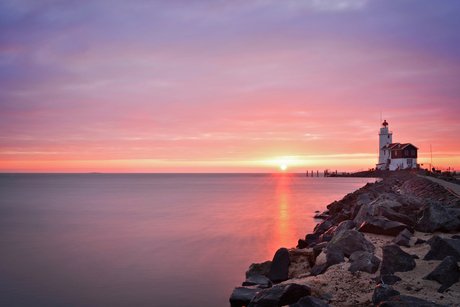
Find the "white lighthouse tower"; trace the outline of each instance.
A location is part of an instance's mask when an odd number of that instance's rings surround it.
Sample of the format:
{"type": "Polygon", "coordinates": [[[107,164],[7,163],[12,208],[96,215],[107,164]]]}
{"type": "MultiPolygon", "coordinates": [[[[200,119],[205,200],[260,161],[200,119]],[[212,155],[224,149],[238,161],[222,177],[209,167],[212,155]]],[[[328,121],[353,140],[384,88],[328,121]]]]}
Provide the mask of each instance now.
{"type": "Polygon", "coordinates": [[[388,130],[388,124],[385,119],[380,129],[379,138],[379,162],[376,166],[377,169],[387,169],[389,165],[388,160],[389,162],[390,156],[390,151],[387,145],[392,144],[392,134],[393,133],[388,130]]]}

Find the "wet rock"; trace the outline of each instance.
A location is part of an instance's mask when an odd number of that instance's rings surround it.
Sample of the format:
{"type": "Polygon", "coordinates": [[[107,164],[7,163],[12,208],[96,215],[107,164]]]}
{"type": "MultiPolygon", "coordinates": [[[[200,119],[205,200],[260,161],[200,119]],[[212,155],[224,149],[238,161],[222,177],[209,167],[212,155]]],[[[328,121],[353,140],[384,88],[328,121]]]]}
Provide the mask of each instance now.
{"type": "Polygon", "coordinates": [[[296,303],[303,297],[311,295],[310,288],[304,285],[297,284],[293,283],[294,284],[282,284],[274,286],[271,288],[263,290],[256,294],[252,300],[247,307],[274,307],[287,305],[291,305],[296,303]]]}
{"type": "Polygon", "coordinates": [[[265,276],[269,276],[268,275],[271,265],[272,261],[265,261],[267,262],[259,263],[255,263],[251,264],[248,271],[246,271],[246,278],[248,278],[253,275],[258,274],[265,276]]]}
{"type": "Polygon", "coordinates": [[[299,300],[299,302],[290,306],[291,307],[328,307],[330,306],[326,303],[318,299],[311,296],[307,296],[299,300]]]}
{"type": "Polygon", "coordinates": [[[305,240],[308,246],[309,245],[313,243],[318,243],[319,239],[319,237],[320,237],[322,233],[315,233],[313,234],[307,234],[305,238],[305,240]]]}
{"type": "Polygon", "coordinates": [[[394,297],[395,296],[400,295],[400,292],[399,292],[388,285],[384,284],[378,284],[375,289],[372,297],[372,301],[375,307],[376,306],[382,302],[387,301],[394,297]]]}
{"type": "Polygon", "coordinates": [[[328,245],[323,251],[322,253],[325,254],[325,262],[323,263],[317,260],[317,263],[313,266],[311,270],[311,274],[315,276],[321,274],[326,271],[329,266],[340,263],[345,261],[343,252],[338,248],[332,245],[328,245]]]}
{"type": "Polygon", "coordinates": [[[382,302],[377,306],[380,307],[448,307],[450,306],[438,304],[434,302],[411,296],[402,295],[398,295],[393,297],[390,300],[382,302]]]}
{"type": "Polygon", "coordinates": [[[459,281],[460,276],[460,272],[459,267],[455,258],[451,256],[448,256],[431,272],[426,276],[422,279],[429,280],[433,280],[437,281],[443,285],[438,289],[438,292],[443,293],[444,291],[455,283],[459,281]]]}
{"type": "Polygon", "coordinates": [[[438,230],[443,231],[448,231],[458,229],[460,225],[460,220],[456,216],[451,214],[440,202],[425,200],[425,203],[421,210],[418,211],[416,220],[415,229],[422,232],[434,232],[438,230]]]}
{"type": "Polygon", "coordinates": [[[410,238],[414,236],[413,235],[409,230],[405,229],[399,233],[392,241],[394,243],[400,246],[410,247],[410,238]]]}
{"type": "Polygon", "coordinates": [[[255,295],[262,290],[262,289],[255,287],[236,287],[232,293],[229,300],[232,307],[237,307],[248,306],[248,305],[255,295]]]}
{"type": "Polygon", "coordinates": [[[329,245],[332,245],[340,249],[346,257],[350,257],[351,254],[357,251],[365,251],[372,252],[375,250],[375,246],[372,243],[365,239],[364,235],[355,230],[345,230],[336,235],[329,243],[329,245]]]}
{"type": "Polygon", "coordinates": [[[275,254],[268,274],[268,278],[275,283],[279,283],[288,279],[289,268],[290,262],[289,251],[285,248],[279,248],[275,254]]]}
{"type": "Polygon", "coordinates": [[[374,255],[366,251],[359,251],[352,253],[348,261],[352,263],[348,270],[353,274],[359,271],[367,272],[371,274],[375,273],[380,265],[381,261],[374,255]]]}
{"type": "Polygon", "coordinates": [[[374,217],[369,219],[362,223],[358,230],[359,232],[372,233],[381,235],[385,235],[396,236],[405,229],[409,229],[413,233],[413,229],[407,225],[399,222],[391,221],[384,217],[374,217]]]}
{"type": "Polygon", "coordinates": [[[272,286],[273,285],[271,281],[268,277],[259,274],[255,274],[247,278],[245,282],[243,282],[242,286],[257,286],[260,288],[268,288],[272,286]]]}
{"type": "Polygon", "coordinates": [[[403,251],[399,246],[393,244],[391,245],[387,245],[383,247],[383,256],[381,268],[381,274],[383,275],[392,274],[396,272],[403,272],[410,271],[415,268],[416,264],[414,258],[409,254],[403,251]]]}
{"type": "Polygon", "coordinates": [[[434,236],[428,240],[426,244],[430,244],[431,248],[429,252],[425,256],[422,260],[444,260],[447,256],[452,256],[457,260],[455,261],[460,261],[460,240],[450,239],[443,239],[438,236],[434,236]]]}

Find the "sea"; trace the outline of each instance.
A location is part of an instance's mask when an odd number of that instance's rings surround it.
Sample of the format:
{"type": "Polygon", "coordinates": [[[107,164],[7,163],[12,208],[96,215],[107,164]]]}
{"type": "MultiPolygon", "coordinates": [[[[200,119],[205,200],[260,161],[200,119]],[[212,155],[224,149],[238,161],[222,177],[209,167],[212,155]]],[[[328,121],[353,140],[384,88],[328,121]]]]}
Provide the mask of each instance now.
{"type": "Polygon", "coordinates": [[[299,239],[310,233],[319,221],[314,219],[315,211],[324,211],[328,204],[376,179],[372,178],[340,178],[306,177],[302,174],[93,174],[0,174],[0,306],[138,306],[198,306],[203,307],[230,306],[229,298],[234,288],[245,280],[245,272],[251,263],[270,261],[277,249],[295,247],[299,239]]]}

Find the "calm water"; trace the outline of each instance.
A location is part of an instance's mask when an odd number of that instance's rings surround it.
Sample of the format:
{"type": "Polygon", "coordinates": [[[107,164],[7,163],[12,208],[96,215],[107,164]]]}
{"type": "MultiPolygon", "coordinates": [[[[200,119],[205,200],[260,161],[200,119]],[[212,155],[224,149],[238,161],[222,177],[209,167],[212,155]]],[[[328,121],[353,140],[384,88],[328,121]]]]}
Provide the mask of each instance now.
{"type": "Polygon", "coordinates": [[[234,287],[244,281],[244,274],[251,262],[270,261],[278,247],[294,247],[299,239],[312,230],[316,223],[312,217],[315,210],[324,210],[326,205],[375,179],[349,178],[307,178],[302,175],[234,174],[0,174],[0,306],[7,306],[223,306],[229,306],[228,299],[234,287]]]}

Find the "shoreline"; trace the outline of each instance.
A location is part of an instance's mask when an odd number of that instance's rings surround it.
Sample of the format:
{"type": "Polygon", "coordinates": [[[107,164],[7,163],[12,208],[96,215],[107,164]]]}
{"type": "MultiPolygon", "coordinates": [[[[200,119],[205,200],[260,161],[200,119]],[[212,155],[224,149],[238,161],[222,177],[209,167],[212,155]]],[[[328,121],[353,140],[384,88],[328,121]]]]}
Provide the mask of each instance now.
{"type": "Polygon", "coordinates": [[[455,271],[454,282],[450,285],[433,280],[424,280],[447,256],[456,257],[455,266],[460,260],[460,198],[443,187],[427,179],[405,172],[393,173],[374,183],[368,183],[359,189],[328,205],[326,210],[317,216],[323,218],[322,222],[317,224],[313,233],[306,235],[305,239],[300,239],[297,247],[292,249],[280,248],[271,261],[252,264],[246,274],[246,280],[240,287],[236,287],[230,298],[230,306],[329,306],[333,307],[364,306],[400,306],[418,300],[416,304],[420,306],[429,302],[433,306],[460,306],[460,285],[458,278],[460,271],[455,271]],[[426,259],[433,250],[446,250],[440,247],[444,241],[454,245],[453,251],[448,251],[437,259],[426,259]],[[443,221],[437,214],[437,209],[447,213],[449,221],[443,221]],[[399,263],[400,259],[405,257],[404,263],[399,263]],[[401,257],[391,253],[401,253],[401,257]],[[444,286],[444,291],[437,291],[444,286]]]}

